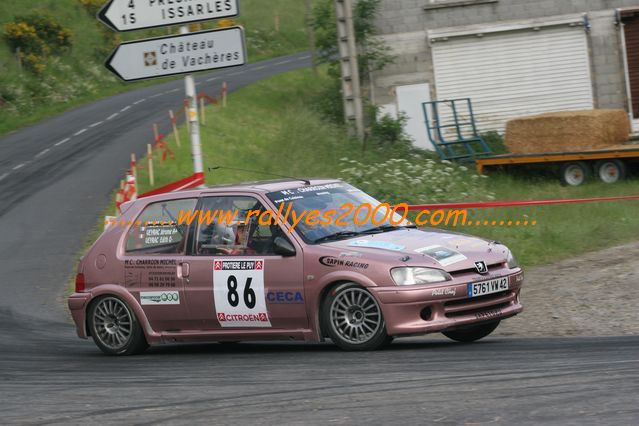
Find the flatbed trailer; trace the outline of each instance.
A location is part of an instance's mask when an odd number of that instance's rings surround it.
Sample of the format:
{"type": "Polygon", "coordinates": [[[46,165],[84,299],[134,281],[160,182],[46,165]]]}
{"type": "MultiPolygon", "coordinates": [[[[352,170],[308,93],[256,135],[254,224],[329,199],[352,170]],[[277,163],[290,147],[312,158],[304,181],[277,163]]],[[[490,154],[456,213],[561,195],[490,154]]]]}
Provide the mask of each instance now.
{"type": "Polygon", "coordinates": [[[561,165],[561,181],[568,185],[577,186],[585,182],[593,173],[606,183],[614,183],[625,178],[629,163],[639,162],[639,145],[629,145],[617,148],[601,150],[566,152],[530,154],[508,154],[485,157],[474,159],[478,174],[484,174],[489,167],[501,166],[556,164],[561,165]]]}
{"type": "Polygon", "coordinates": [[[567,185],[578,186],[585,182],[594,173],[605,183],[614,183],[625,178],[629,163],[639,162],[639,144],[633,142],[637,142],[637,137],[631,138],[626,145],[619,145],[600,150],[522,154],[514,154],[492,155],[492,150],[477,130],[471,98],[456,99],[426,102],[422,104],[427,134],[440,159],[461,162],[475,162],[478,173],[483,175],[489,167],[506,166],[555,164],[561,166],[561,181],[567,185]]]}

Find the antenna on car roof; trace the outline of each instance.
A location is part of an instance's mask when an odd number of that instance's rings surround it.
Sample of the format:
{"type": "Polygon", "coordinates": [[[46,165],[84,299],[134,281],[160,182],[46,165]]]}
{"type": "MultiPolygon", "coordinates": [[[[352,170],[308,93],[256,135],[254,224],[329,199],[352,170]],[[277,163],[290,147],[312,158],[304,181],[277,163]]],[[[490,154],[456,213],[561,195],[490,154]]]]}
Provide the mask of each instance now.
{"type": "Polygon", "coordinates": [[[246,172],[251,173],[265,175],[269,175],[275,177],[284,178],[303,182],[306,185],[311,185],[311,182],[309,180],[305,179],[272,173],[268,172],[252,170],[222,166],[216,166],[214,167],[208,167],[208,171],[223,169],[229,170],[246,172]]]}

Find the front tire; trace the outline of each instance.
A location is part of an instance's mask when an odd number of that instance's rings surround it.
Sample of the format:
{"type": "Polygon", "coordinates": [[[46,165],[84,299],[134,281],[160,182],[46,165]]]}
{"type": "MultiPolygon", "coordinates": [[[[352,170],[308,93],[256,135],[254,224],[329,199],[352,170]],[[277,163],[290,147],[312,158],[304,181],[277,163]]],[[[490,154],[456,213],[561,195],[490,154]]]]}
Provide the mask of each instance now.
{"type": "Polygon", "coordinates": [[[94,342],[106,355],[132,355],[142,353],[148,348],[148,344],[136,316],[127,304],[119,298],[112,296],[103,296],[92,303],[88,310],[88,323],[94,342]]]}
{"type": "Polygon", "coordinates": [[[497,328],[500,323],[499,319],[498,321],[491,322],[456,330],[443,332],[442,334],[455,341],[466,343],[474,342],[483,338],[489,335],[497,328]]]}
{"type": "Polygon", "coordinates": [[[392,338],[387,335],[384,319],[379,305],[376,300],[368,291],[354,283],[348,283],[331,290],[325,299],[322,308],[322,320],[325,330],[333,342],[343,350],[352,351],[366,351],[375,350],[389,344],[392,338]]]}

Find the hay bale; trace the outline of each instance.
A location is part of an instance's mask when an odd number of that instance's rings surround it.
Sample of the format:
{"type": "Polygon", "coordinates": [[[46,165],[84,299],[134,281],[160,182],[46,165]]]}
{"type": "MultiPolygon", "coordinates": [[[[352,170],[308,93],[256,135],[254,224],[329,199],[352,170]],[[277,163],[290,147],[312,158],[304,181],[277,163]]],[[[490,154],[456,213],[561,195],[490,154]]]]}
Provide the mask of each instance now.
{"type": "Polygon", "coordinates": [[[551,113],[511,120],[506,125],[506,145],[512,154],[527,154],[605,149],[609,147],[622,144],[627,141],[631,130],[630,122],[627,114],[624,110],[610,109],[600,109],[596,110],[570,111],[565,112],[551,113]]]}

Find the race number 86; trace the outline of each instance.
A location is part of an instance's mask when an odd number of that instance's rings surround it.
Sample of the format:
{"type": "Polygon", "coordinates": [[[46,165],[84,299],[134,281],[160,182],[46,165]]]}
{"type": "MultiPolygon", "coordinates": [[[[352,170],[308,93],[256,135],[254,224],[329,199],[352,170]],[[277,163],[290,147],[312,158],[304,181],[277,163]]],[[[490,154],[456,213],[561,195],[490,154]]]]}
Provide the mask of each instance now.
{"type": "MultiPolygon", "coordinates": [[[[240,302],[240,296],[238,292],[238,283],[237,278],[233,275],[229,275],[227,282],[227,287],[228,291],[227,295],[227,299],[231,307],[237,307],[240,302]]],[[[244,286],[243,293],[243,297],[244,303],[248,309],[252,309],[256,306],[256,295],[253,289],[251,288],[252,278],[248,277],[244,286]]]]}

